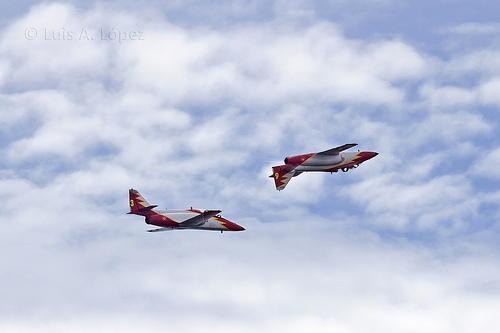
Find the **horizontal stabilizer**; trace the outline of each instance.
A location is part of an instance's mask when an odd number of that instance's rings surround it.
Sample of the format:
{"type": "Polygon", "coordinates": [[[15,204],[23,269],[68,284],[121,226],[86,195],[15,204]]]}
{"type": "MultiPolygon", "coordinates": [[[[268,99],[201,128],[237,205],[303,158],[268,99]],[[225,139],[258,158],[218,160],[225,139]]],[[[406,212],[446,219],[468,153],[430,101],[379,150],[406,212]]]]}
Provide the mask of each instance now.
{"type": "Polygon", "coordinates": [[[148,232],[155,232],[170,231],[174,229],[172,228],[158,228],[156,229],[152,229],[146,231],[148,232]]]}
{"type": "Polygon", "coordinates": [[[141,212],[147,211],[157,207],[157,205],[150,205],[150,206],[139,208],[138,211],[141,212]]]}

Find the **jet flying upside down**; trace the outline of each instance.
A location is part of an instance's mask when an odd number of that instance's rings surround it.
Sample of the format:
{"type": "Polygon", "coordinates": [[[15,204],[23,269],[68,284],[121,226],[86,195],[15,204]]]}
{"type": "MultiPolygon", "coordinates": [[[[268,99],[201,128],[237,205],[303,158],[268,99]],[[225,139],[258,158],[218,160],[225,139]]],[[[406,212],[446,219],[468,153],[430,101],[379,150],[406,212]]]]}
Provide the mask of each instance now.
{"type": "Polygon", "coordinates": [[[341,169],[344,172],[357,167],[362,163],[374,157],[379,153],[369,151],[355,152],[342,152],[357,145],[356,143],[345,144],[341,146],[317,153],[312,153],[293,156],[289,156],[284,159],[285,164],[272,167],[273,174],[268,177],[274,178],[275,184],[277,190],[283,190],[293,176],[294,178],[304,172],[336,172],[341,169]]]}

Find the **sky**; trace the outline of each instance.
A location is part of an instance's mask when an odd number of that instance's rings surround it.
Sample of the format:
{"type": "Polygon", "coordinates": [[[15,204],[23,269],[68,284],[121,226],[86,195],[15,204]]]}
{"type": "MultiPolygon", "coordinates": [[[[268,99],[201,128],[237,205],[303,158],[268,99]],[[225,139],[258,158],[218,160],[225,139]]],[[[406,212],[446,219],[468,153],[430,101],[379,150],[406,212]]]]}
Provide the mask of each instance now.
{"type": "Polygon", "coordinates": [[[484,332],[500,326],[500,208],[500,114],[500,25],[495,2],[370,0],[364,1],[173,1],[38,1],[0,2],[0,222],[0,331],[17,332],[205,332],[209,329],[221,332],[484,332]],[[149,202],[171,210],[192,207],[223,210],[223,216],[247,228],[237,233],[187,231],[152,233],[140,217],[127,215],[129,187],[137,188],[149,202]],[[283,191],[277,192],[268,174],[288,155],[325,150],[352,141],[362,149],[380,154],[351,172],[334,174],[304,174],[293,179],[283,191]]]}

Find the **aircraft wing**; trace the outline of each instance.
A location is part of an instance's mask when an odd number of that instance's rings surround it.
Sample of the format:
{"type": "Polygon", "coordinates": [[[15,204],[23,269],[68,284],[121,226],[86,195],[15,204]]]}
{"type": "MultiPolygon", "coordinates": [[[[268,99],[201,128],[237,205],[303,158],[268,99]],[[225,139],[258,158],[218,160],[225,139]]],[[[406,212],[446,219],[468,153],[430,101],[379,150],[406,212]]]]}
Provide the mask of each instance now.
{"type": "Polygon", "coordinates": [[[207,220],[212,217],[217,215],[217,214],[221,213],[221,210],[206,210],[200,214],[196,216],[186,220],[180,223],[179,224],[180,227],[194,227],[202,225],[207,220]]]}
{"type": "Polygon", "coordinates": [[[338,155],[340,152],[351,148],[357,146],[357,144],[355,143],[351,143],[349,144],[345,144],[341,146],[337,147],[324,151],[318,153],[316,154],[323,155],[338,155]]]}

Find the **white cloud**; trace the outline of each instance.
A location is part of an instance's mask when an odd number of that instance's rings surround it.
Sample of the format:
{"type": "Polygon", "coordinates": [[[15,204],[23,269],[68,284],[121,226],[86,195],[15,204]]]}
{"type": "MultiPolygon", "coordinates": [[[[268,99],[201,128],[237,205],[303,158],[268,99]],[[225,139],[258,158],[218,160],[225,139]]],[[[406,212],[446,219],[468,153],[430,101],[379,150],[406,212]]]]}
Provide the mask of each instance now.
{"type": "MultiPolygon", "coordinates": [[[[352,138],[373,150],[382,150],[383,157],[370,169],[359,171],[361,178],[400,168],[408,169],[403,159],[424,144],[437,140],[447,145],[491,133],[492,127],[479,115],[464,111],[457,114],[442,113],[441,107],[474,102],[468,91],[451,86],[423,85],[422,94],[436,110],[415,122],[410,118],[414,111],[395,113],[401,108],[413,108],[404,103],[406,92],[400,82],[419,80],[434,73],[433,61],[401,40],[378,40],[368,42],[346,38],[335,25],[325,22],[289,26],[280,21],[258,25],[242,25],[230,30],[178,27],[153,16],[147,18],[122,13],[110,20],[106,14],[109,8],[98,7],[82,12],[64,4],[36,6],[28,15],[13,23],[3,35],[0,56],[7,61],[15,61],[18,65],[11,70],[11,84],[28,86],[40,84],[55,87],[51,90],[5,95],[3,103],[14,110],[4,120],[8,126],[34,120],[32,131],[7,143],[4,156],[8,163],[19,166],[39,158],[58,158],[80,166],[80,171],[68,170],[68,178],[82,176],[88,185],[92,176],[101,177],[99,169],[113,163],[118,173],[126,169],[119,183],[132,179],[142,184],[147,179],[163,182],[174,192],[184,186],[175,185],[203,177],[211,182],[203,187],[207,190],[229,177],[228,187],[243,184],[247,189],[244,199],[261,196],[274,203],[273,194],[267,192],[264,177],[249,185],[258,175],[260,156],[274,161],[288,154],[325,147],[352,138]],[[119,43],[99,41],[64,40],[54,41],[22,39],[25,27],[45,25],[52,30],[64,25],[70,31],[85,27],[110,27],[144,30],[144,40],[119,43]],[[35,55],[39,47],[53,63],[61,63],[61,68],[44,66],[35,55]],[[74,52],[80,55],[75,62],[68,60],[74,52]],[[343,103],[350,105],[343,109],[331,106],[343,103]],[[397,152],[405,144],[408,151],[397,152]],[[22,76],[22,72],[31,72],[31,76],[22,76]],[[78,75],[85,72],[84,80],[78,75]]],[[[301,193],[297,202],[309,203],[319,201],[323,177],[307,175],[294,179],[290,187],[301,193]]],[[[297,196],[286,194],[293,203],[297,196]]]]}
{"type": "Polygon", "coordinates": [[[366,71],[373,71],[379,76],[389,80],[399,80],[419,78],[429,73],[432,68],[432,61],[418,53],[418,51],[402,41],[395,40],[393,41],[380,42],[370,46],[366,49],[371,56],[370,62],[366,63],[366,71]]]}
{"type": "MultiPolygon", "coordinates": [[[[5,268],[17,275],[16,281],[3,276],[3,281],[13,283],[2,295],[9,305],[1,310],[15,313],[22,308],[23,318],[13,316],[1,321],[0,328],[21,331],[77,330],[87,328],[98,330],[113,330],[120,326],[126,332],[146,327],[153,332],[168,330],[197,332],[205,330],[207,326],[217,327],[219,331],[274,331],[286,321],[290,332],[305,332],[315,326],[317,332],[327,332],[337,328],[350,332],[398,332],[408,327],[438,332],[457,330],[467,332],[477,325],[497,325],[496,311],[499,306],[496,295],[473,288],[489,283],[498,270],[495,258],[465,255],[455,260],[436,257],[436,250],[423,250],[416,247],[390,245],[362,231],[356,234],[338,233],[330,223],[312,220],[308,223],[288,221],[274,224],[251,223],[252,233],[233,235],[194,232],[172,233],[153,238],[140,231],[144,226],[130,227],[138,222],[121,218],[112,223],[102,223],[101,218],[90,216],[93,228],[99,228],[107,236],[82,241],[82,220],[43,236],[45,247],[35,236],[24,231],[23,244],[32,244],[21,253],[32,260],[30,265],[14,260],[4,261],[5,268]],[[458,327],[453,319],[457,312],[463,313],[458,327]],[[124,224],[120,231],[116,230],[115,222],[124,224]],[[396,312],[398,320],[390,320],[396,312]]],[[[15,243],[3,239],[2,246],[11,246],[15,243]]],[[[15,219],[16,223],[31,225],[25,221],[15,219]]]]}
{"type": "Polygon", "coordinates": [[[238,99],[257,104],[316,98],[325,101],[353,101],[357,103],[394,104],[402,99],[402,93],[391,82],[421,76],[427,69],[427,62],[416,50],[400,41],[381,41],[368,44],[348,40],[331,23],[319,23],[304,27],[290,28],[278,23],[264,24],[257,28],[243,26],[230,31],[199,29],[190,30],[159,21],[149,22],[145,20],[139,22],[133,17],[121,15],[109,22],[103,9],[80,13],[65,5],[42,5],[11,26],[2,40],[0,54],[16,63],[10,77],[11,81],[26,84],[40,84],[48,81],[62,83],[67,78],[108,79],[121,81],[127,89],[153,90],[163,95],[165,100],[171,103],[189,103],[215,101],[228,98],[233,101],[238,99]],[[143,29],[144,40],[119,43],[102,41],[94,30],[90,34],[98,40],[90,41],[75,37],[70,40],[47,40],[43,35],[31,40],[24,38],[27,29],[33,27],[45,35],[45,30],[59,32],[62,28],[74,34],[88,27],[114,27],[118,30],[132,27],[134,23],[143,29]]]}
{"type": "Polygon", "coordinates": [[[333,23],[317,21],[301,5],[275,21],[216,27],[177,26],[150,12],[128,13],[100,5],[84,11],[65,4],[41,4],[2,31],[0,45],[2,93],[0,198],[5,206],[0,215],[6,231],[0,235],[0,248],[5,269],[0,281],[5,287],[0,314],[0,330],[19,331],[137,330],[189,332],[212,330],[237,332],[274,331],[402,332],[410,327],[427,332],[470,332],[480,327],[496,327],[499,306],[491,276],[498,275],[498,260],[487,246],[457,242],[471,251],[460,251],[446,240],[469,228],[483,203],[494,203],[495,195],[479,195],[463,164],[447,176],[438,170],[445,162],[477,157],[483,148],[474,146],[477,138],[491,138],[496,126],[469,108],[481,103],[494,103],[495,77],[491,71],[470,91],[465,84],[444,83],[443,77],[483,73],[495,63],[494,54],[473,53],[444,62],[443,70],[436,69],[435,60],[401,39],[364,40],[349,38],[333,23]],[[143,232],[146,227],[138,217],[126,216],[126,188],[136,185],[150,201],[173,209],[189,205],[223,209],[227,217],[248,227],[246,232],[234,234],[176,232],[153,235],[143,232]],[[331,183],[324,174],[305,174],[293,179],[285,191],[277,192],[268,176],[270,167],[289,154],[325,149],[349,141],[358,141],[361,148],[382,153],[352,173],[337,175],[331,183]],[[28,27],[77,32],[89,26],[96,33],[100,27],[144,32],[144,41],[26,40],[25,34],[28,27]],[[430,232],[445,243],[441,249],[425,250],[405,239],[407,232],[430,232]],[[395,242],[375,233],[383,229],[402,236],[395,242]],[[413,87],[421,85],[420,94],[413,96],[413,87]],[[455,313],[463,313],[457,323],[455,313]]]}
{"type": "Polygon", "coordinates": [[[466,23],[462,23],[442,30],[443,32],[456,34],[461,35],[475,35],[494,34],[498,34],[500,31],[500,24],[493,22],[470,22],[466,23]]]}
{"type": "Polygon", "coordinates": [[[375,223],[398,229],[410,228],[423,229],[440,229],[439,223],[444,223],[446,228],[451,226],[462,227],[462,218],[475,214],[478,207],[478,202],[471,194],[471,183],[461,176],[443,176],[416,182],[403,182],[398,175],[394,173],[370,178],[349,187],[347,193],[352,199],[360,203],[371,213],[375,223]]]}
{"type": "Polygon", "coordinates": [[[46,87],[50,83],[60,85],[68,85],[84,81],[90,78],[102,78],[110,65],[107,61],[108,44],[80,39],[81,32],[89,27],[93,27],[103,22],[104,17],[99,18],[95,16],[96,12],[79,12],[71,6],[56,3],[40,5],[32,9],[29,14],[16,21],[5,30],[0,41],[0,57],[7,58],[10,68],[8,79],[10,84],[38,87],[46,87]]]}
{"type": "Polygon", "coordinates": [[[423,98],[432,109],[445,108],[455,108],[470,105],[477,101],[477,97],[473,89],[468,89],[463,87],[449,86],[437,86],[432,84],[430,85],[425,85],[421,87],[420,92],[423,98]]]}
{"type": "MultiPolygon", "coordinates": [[[[348,40],[332,24],[322,23],[290,28],[278,23],[265,24],[258,28],[243,26],[231,31],[181,28],[162,21],[147,22],[131,15],[120,14],[109,21],[105,8],[98,7],[88,11],[80,11],[63,4],[38,5],[30,13],[7,28],[0,44],[0,57],[13,64],[9,74],[9,84],[15,87],[54,87],[53,91],[31,92],[11,97],[19,106],[29,95],[37,99],[28,112],[14,112],[19,122],[36,116],[41,122],[31,134],[10,144],[7,157],[18,162],[45,154],[50,154],[73,160],[83,160],[87,150],[104,145],[118,150],[124,159],[136,158],[134,152],[142,151],[152,163],[162,154],[166,156],[186,146],[196,154],[208,147],[221,147],[221,142],[237,136],[243,125],[235,118],[215,118],[207,123],[197,125],[185,112],[195,105],[213,108],[214,102],[261,110],[252,110],[253,116],[246,116],[246,120],[268,117],[270,104],[281,108],[282,103],[326,103],[347,102],[391,105],[402,101],[404,94],[393,82],[417,77],[426,71],[426,61],[411,47],[399,41],[362,42],[348,40]],[[25,30],[31,27],[41,30],[76,32],[89,27],[96,29],[100,26],[143,30],[145,40],[116,43],[99,40],[46,40],[39,36],[34,40],[25,39],[25,30]],[[398,58],[397,67],[387,61],[391,54],[398,58]],[[107,93],[107,84],[119,89],[119,93],[107,93]],[[160,140],[166,142],[161,148],[147,142],[160,140]],[[186,139],[180,141],[180,133],[185,133],[186,139]],[[130,103],[138,109],[130,110],[130,103]]],[[[310,131],[289,115],[304,116],[304,111],[294,112],[288,106],[286,115],[275,115],[276,121],[271,128],[278,133],[297,127],[292,136],[307,138],[310,131]]],[[[270,131],[265,118],[257,130],[254,147],[269,143],[270,131]]],[[[238,150],[243,141],[252,141],[247,133],[232,147],[225,145],[225,149],[238,150]]],[[[220,110],[201,111],[209,117],[220,110]]],[[[244,152],[239,158],[244,161],[251,152],[244,152]]],[[[285,137],[275,137],[282,142],[285,137]]]]}
{"type": "Polygon", "coordinates": [[[499,51],[494,48],[485,48],[483,49],[475,50],[454,56],[451,60],[444,64],[442,70],[448,77],[457,78],[468,75],[477,75],[487,77],[500,73],[500,66],[499,51]]]}
{"type": "Polygon", "coordinates": [[[500,98],[498,92],[500,88],[500,78],[496,77],[483,83],[479,86],[479,97],[482,102],[487,104],[491,104],[500,105],[500,98]]]}
{"type": "Polygon", "coordinates": [[[500,79],[496,76],[493,77],[477,84],[477,85],[469,87],[449,86],[437,86],[433,84],[423,86],[420,90],[420,94],[426,104],[431,110],[436,109],[449,109],[467,107],[475,105],[500,105],[500,99],[497,92],[500,86],[500,79]]]}
{"type": "Polygon", "coordinates": [[[433,113],[421,123],[415,126],[415,130],[411,137],[415,142],[422,144],[435,141],[443,141],[450,144],[460,142],[460,139],[477,136],[486,136],[493,131],[493,125],[490,123],[480,114],[462,111],[456,111],[452,113],[433,113]]]}
{"type": "Polygon", "coordinates": [[[500,164],[500,147],[489,152],[483,157],[478,160],[474,165],[472,169],[473,173],[481,177],[488,178],[496,179],[500,179],[500,173],[498,168],[500,164]]]}

